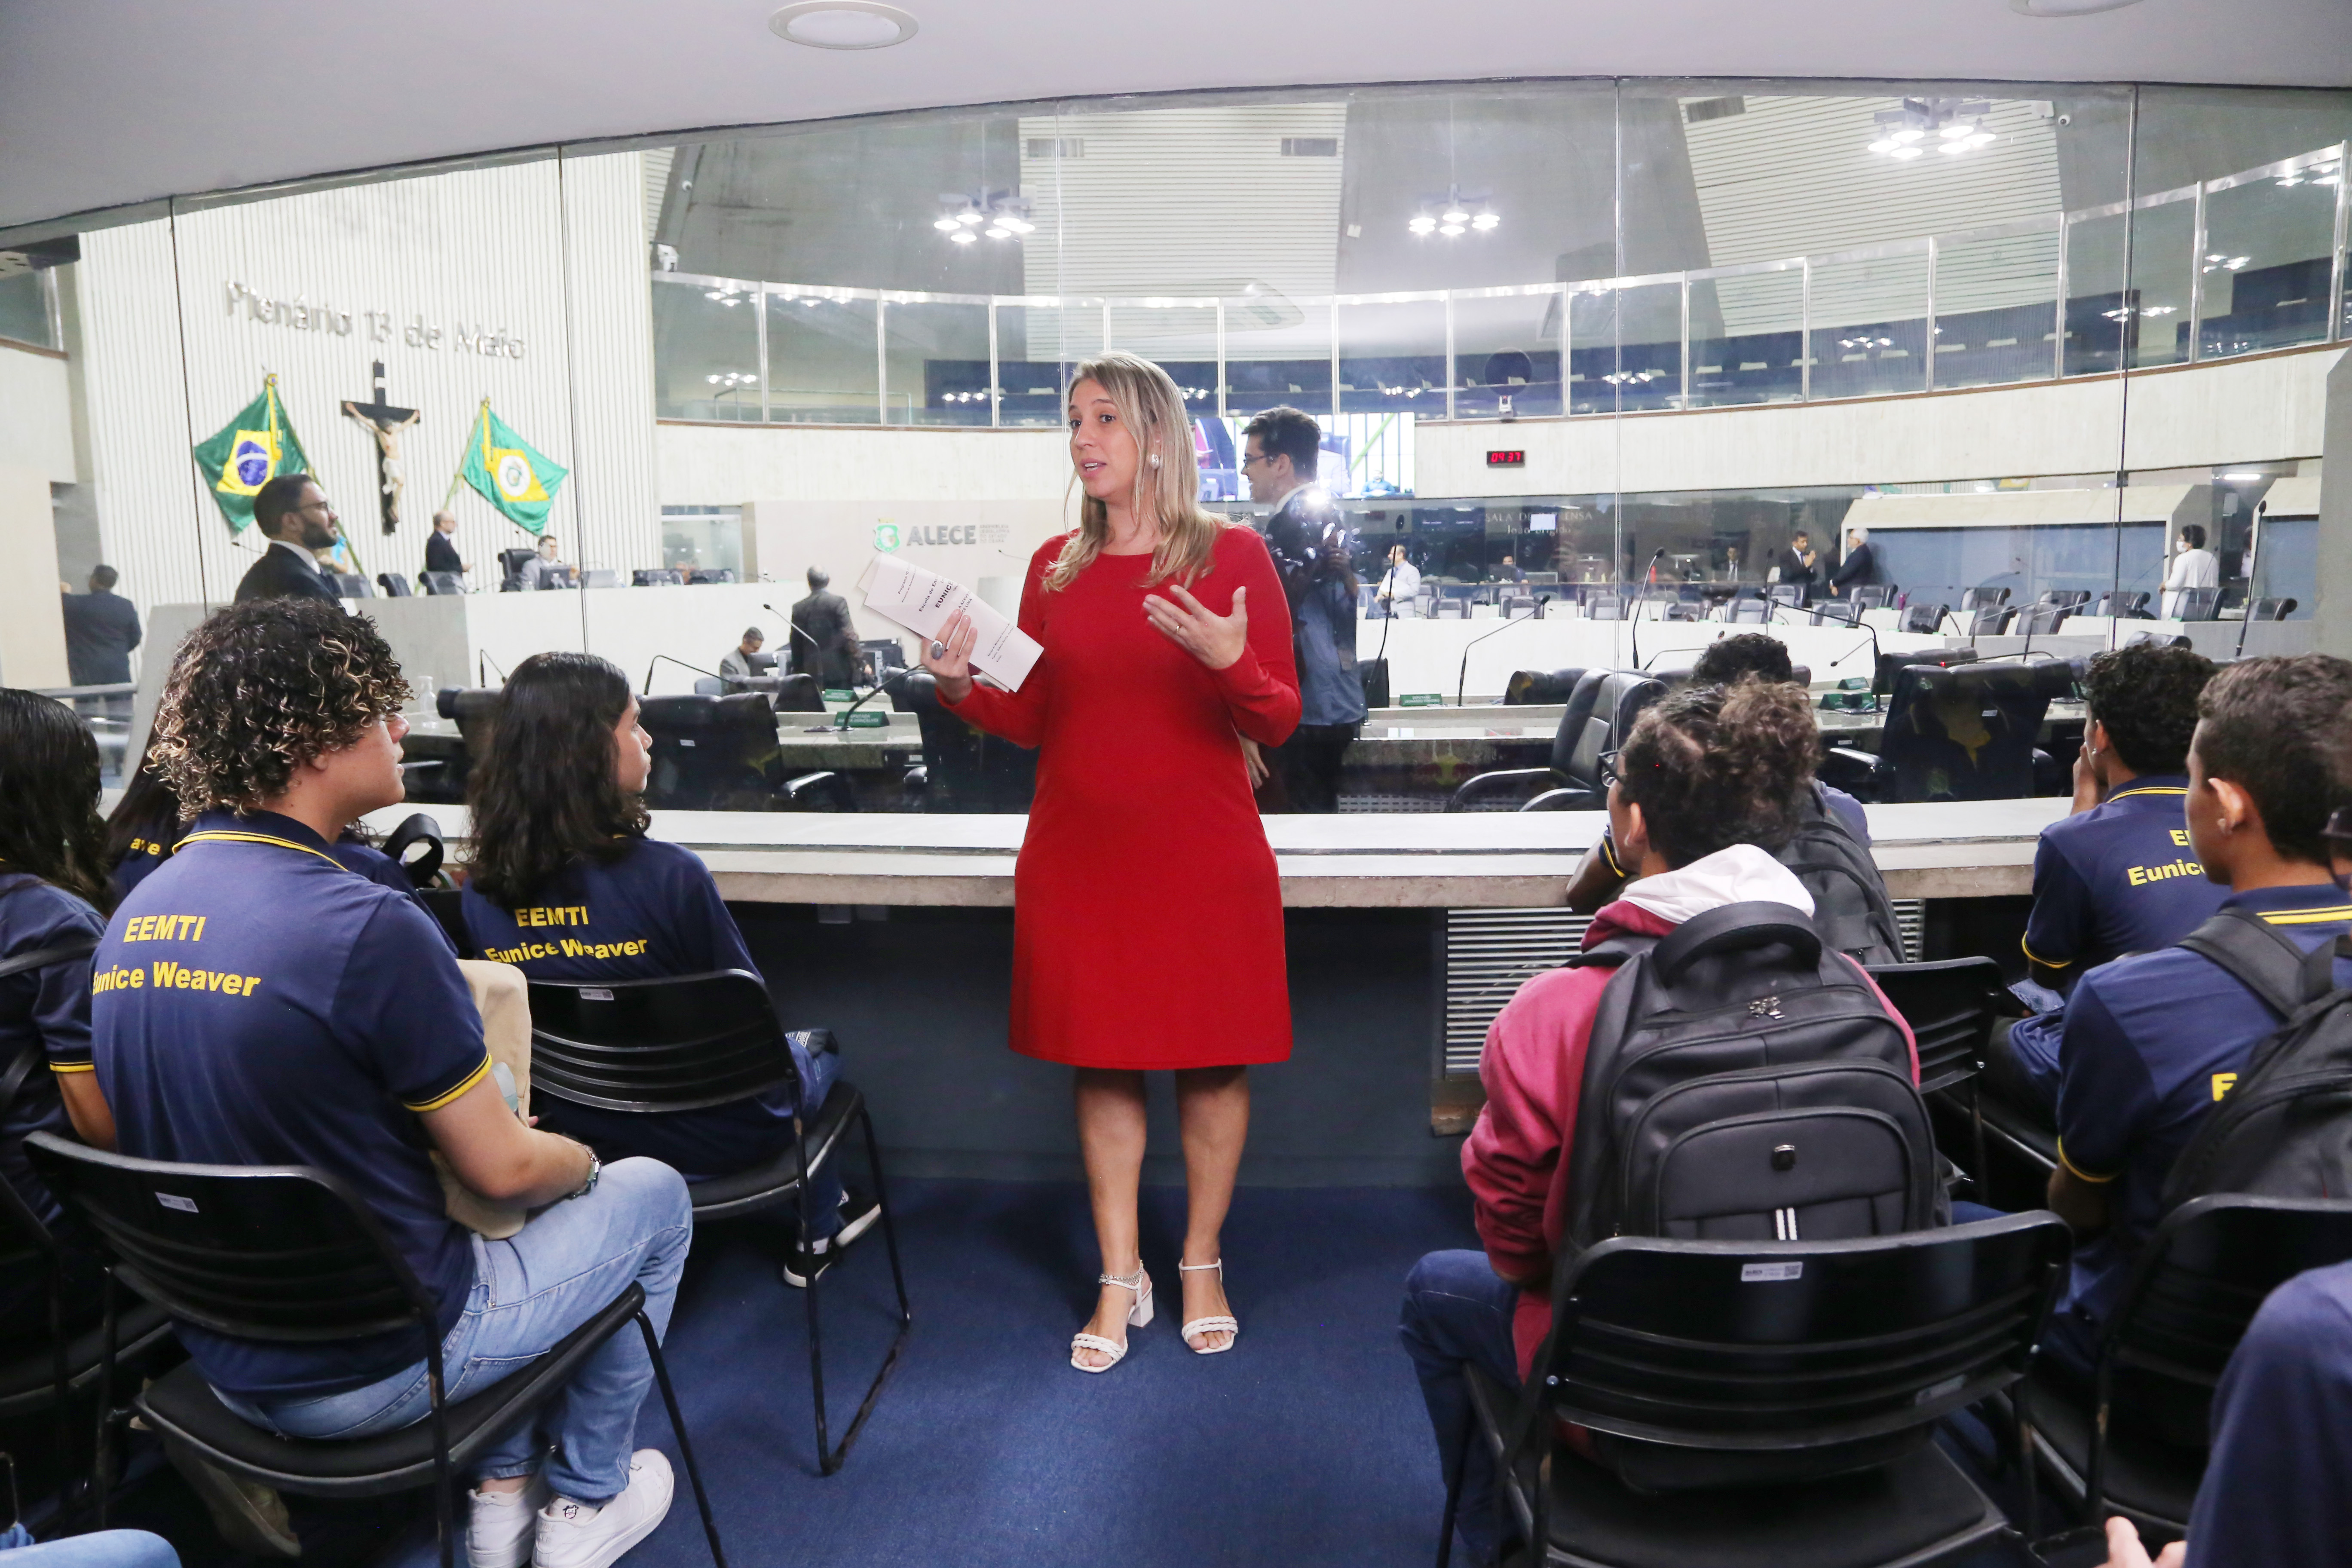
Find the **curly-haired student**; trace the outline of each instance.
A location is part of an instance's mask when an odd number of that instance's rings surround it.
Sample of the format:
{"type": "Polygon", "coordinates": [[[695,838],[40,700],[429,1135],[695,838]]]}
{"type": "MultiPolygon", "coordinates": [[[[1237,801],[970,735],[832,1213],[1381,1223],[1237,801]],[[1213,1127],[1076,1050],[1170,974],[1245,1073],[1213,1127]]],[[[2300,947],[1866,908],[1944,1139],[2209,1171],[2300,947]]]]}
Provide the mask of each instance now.
{"type": "MultiPolygon", "coordinates": [[[[144,877],[116,912],[93,965],[94,1056],[124,1152],[147,1158],[233,1164],[309,1165],[331,1173],[367,1205],[437,1304],[453,1404],[551,1349],[635,1280],[656,1329],[666,1329],[691,1235],[690,1200],[677,1173],[650,1159],[602,1164],[585,1145],[523,1125],[493,1079],[481,1019],[448,939],[415,900],[349,869],[330,852],[341,826],[402,799],[400,705],[409,691],[391,651],[369,622],[327,601],[284,598],[237,604],[198,626],[174,657],[156,717],[155,763],[194,821],[170,858],[144,877]],[[451,1221],[429,1151],[480,1197],[541,1211],[507,1239],[492,1241],[451,1221]]],[[[653,1373],[643,1342],[625,1331],[593,1351],[542,1419],[499,1436],[478,1457],[468,1545],[474,1568],[608,1562],[658,1524],[671,1500],[671,1474],[658,1450],[631,1451],[635,1417],[653,1373]]],[[[318,1344],[260,1343],[180,1323],[179,1338],[226,1405],[285,1436],[362,1436],[407,1426],[428,1414],[428,1382],[412,1334],[318,1344]]]]}
{"type": "MultiPolygon", "coordinates": [[[[487,958],[516,965],[533,980],[575,982],[632,980],[758,969],[707,868],[691,851],[646,837],[650,818],[641,800],[650,769],[649,742],[625,675],[592,653],[536,654],[515,668],[501,692],[487,752],[468,779],[473,852],[461,905],[467,939],[487,958]]],[[[547,1099],[537,1106],[543,1125],[584,1141],[608,1159],[642,1155],[662,1160],[695,1181],[771,1163],[793,1145],[794,1099],[790,1088],[702,1110],[643,1116],[547,1099]]],[[[873,1197],[844,1193],[829,1162],[809,1186],[812,1235],[799,1238],[782,1268],[787,1283],[802,1287],[871,1226],[881,1212],[873,1197]]],[[[819,1105],[838,1069],[835,1051],[810,1050],[803,1103],[819,1105]]]]}

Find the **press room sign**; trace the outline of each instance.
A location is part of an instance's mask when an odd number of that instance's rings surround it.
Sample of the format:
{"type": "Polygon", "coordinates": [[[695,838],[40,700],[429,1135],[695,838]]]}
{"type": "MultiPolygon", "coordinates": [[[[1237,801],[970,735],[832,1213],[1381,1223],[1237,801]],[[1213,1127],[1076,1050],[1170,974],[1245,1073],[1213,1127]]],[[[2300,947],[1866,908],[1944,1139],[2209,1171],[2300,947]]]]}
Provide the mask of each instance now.
{"type": "Polygon", "coordinates": [[[525,339],[503,326],[493,329],[476,321],[428,322],[422,312],[409,312],[405,322],[398,320],[394,311],[366,309],[347,311],[327,301],[311,302],[304,293],[289,299],[270,297],[236,279],[225,283],[227,313],[253,323],[346,338],[360,331],[371,343],[385,344],[397,339],[408,347],[436,352],[446,349],[489,357],[521,359],[525,353],[525,339]]]}

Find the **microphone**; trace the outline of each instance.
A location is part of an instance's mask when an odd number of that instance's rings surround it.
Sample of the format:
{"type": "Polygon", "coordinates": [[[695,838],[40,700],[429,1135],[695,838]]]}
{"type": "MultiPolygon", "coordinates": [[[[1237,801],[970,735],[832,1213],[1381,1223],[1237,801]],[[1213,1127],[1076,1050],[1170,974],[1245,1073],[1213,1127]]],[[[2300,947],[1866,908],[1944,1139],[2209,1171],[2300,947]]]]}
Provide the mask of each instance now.
{"type": "MultiPolygon", "coordinates": [[[[1645,591],[1637,594],[1632,616],[1628,618],[1631,626],[1630,642],[1631,659],[1636,668],[1641,668],[1638,641],[1638,625],[1642,605],[1649,598],[1645,591]]],[[[1654,584],[1655,565],[1667,552],[1665,547],[1659,547],[1649,560],[1643,588],[1654,584]]]]}
{"type": "MultiPolygon", "coordinates": [[[[497,667],[497,661],[493,659],[483,650],[478,654],[478,685],[487,687],[488,683],[484,669],[485,665],[497,667]]],[[[499,666],[501,684],[507,679],[507,672],[499,666]]]]}
{"type": "Polygon", "coordinates": [[[834,723],[822,729],[813,728],[807,731],[813,733],[833,729],[847,730],[848,716],[856,712],[875,697],[879,695],[894,682],[918,673],[924,673],[919,665],[896,671],[887,676],[864,695],[858,698],[834,718],[834,723]]]}
{"type": "Polygon", "coordinates": [[[709,678],[724,681],[725,678],[712,671],[690,665],[667,655],[656,653],[649,662],[643,689],[644,694],[650,695],[650,684],[655,666],[661,662],[667,661],[709,678]]]}
{"type": "Polygon", "coordinates": [[[1465,645],[1457,682],[1457,707],[1464,705],[1466,692],[1466,667],[1471,649],[1482,642],[1517,625],[1540,618],[1540,607],[1550,603],[1551,595],[1538,595],[1538,613],[1514,621],[1507,617],[1502,625],[1472,639],[1465,645]]]}

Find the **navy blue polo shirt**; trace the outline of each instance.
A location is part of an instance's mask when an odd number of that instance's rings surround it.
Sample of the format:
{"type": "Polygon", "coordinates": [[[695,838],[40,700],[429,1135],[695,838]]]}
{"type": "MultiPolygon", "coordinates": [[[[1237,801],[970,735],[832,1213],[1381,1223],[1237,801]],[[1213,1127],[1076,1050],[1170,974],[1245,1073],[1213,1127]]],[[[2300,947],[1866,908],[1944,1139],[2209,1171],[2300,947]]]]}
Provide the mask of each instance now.
{"type": "Polygon", "coordinates": [[[2075,974],[2126,953],[2154,952],[2178,942],[2219,909],[2228,890],[2206,879],[2189,843],[2184,815],[2187,778],[2152,775],[2135,780],[2094,808],[2062,818],[2042,829],[2033,866],[2033,902],[2024,940],[2025,953],[2037,963],[2075,974]]]}
{"type": "MultiPolygon", "coordinates": [[[[448,1219],[418,1114],[449,1104],[490,1070],[481,1022],[447,938],[416,901],[352,871],[310,828],[280,815],[205,814],[166,860],[143,879],[110,920],[92,973],[95,1061],[124,1153],[173,1162],[313,1165],[337,1175],[369,1206],[436,1303],[444,1334],[461,1313],[475,1276],[468,1232],[448,1219]]],[[[362,1386],[418,1361],[423,1350],[414,1331],[325,1347],[240,1341],[181,1324],[178,1332],[209,1383],[229,1394],[266,1401],[320,1395],[362,1386]]]]}
{"type": "MultiPolygon", "coordinates": [[[[404,894],[414,890],[414,883],[397,861],[347,832],[327,850],[340,862],[371,880],[404,894]]],[[[177,842],[134,836],[122,858],[113,868],[111,878],[118,904],[172,853],[177,842]]]]}
{"type": "Polygon", "coordinates": [[[2188,1538],[2189,1568],[2270,1568],[2343,1561],[2352,1536],[2352,1263],[2302,1273],[2277,1288],[2260,1309],[2223,1373],[2212,1405],[2210,1454],[2190,1518],[2188,1538]]]}
{"type": "MultiPolygon", "coordinates": [[[[35,1131],[65,1131],[68,1125],[55,1074],[91,1071],[90,958],[87,956],[0,978],[0,1069],[15,1062],[28,1048],[39,1050],[43,1060],[26,1077],[0,1130],[0,1173],[44,1224],[57,1225],[59,1205],[31,1170],[22,1150],[26,1137],[35,1131]]],[[[9,869],[0,861],[0,961],[100,936],[105,921],[87,901],[33,875],[9,869]]]]}
{"type": "MultiPolygon", "coordinates": [[[[2252,1047],[2283,1022],[2252,992],[2206,957],[2176,946],[2117,960],[2082,976],[2063,1014],[2057,1111],[2059,1159],[2079,1179],[2109,1186],[2108,1229],[2078,1247],[2053,1334],[2087,1360],[2101,1325],[2117,1302],[2137,1249],[2158,1223],[2163,1181],[2210,1108],[2233,1086],[2252,1047]]],[[[2223,906],[2253,911],[2308,949],[2352,930],[2352,902],[2333,883],[2256,890],[2226,898],[2223,906]]],[[[2352,960],[2337,961],[2336,984],[2352,984],[2352,960]]]]}
{"type": "MultiPolygon", "coordinates": [[[[693,852],[670,843],[635,837],[611,863],[581,858],[510,911],[467,885],[459,902],[468,939],[484,958],[518,966],[530,979],[572,983],[658,978],[733,970],[760,973],[707,868],[693,852]]],[[[793,1102],[789,1088],[761,1098],[697,1111],[647,1117],[535,1097],[532,1108],[544,1126],[586,1142],[606,1159],[641,1155],[660,1159],[690,1178],[729,1173],[775,1153],[779,1136],[789,1136],[793,1102]]]]}

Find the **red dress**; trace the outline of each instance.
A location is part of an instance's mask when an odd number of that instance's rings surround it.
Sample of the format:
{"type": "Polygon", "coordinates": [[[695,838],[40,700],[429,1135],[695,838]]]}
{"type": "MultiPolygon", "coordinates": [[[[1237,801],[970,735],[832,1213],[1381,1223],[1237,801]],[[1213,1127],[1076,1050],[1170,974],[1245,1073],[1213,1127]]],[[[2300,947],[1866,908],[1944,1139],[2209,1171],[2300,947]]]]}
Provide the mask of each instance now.
{"type": "Polygon", "coordinates": [[[1272,748],[1290,734],[1300,712],[1286,599],[1264,542],[1247,527],[1226,526],[1215,543],[1213,569],[1188,587],[1208,610],[1227,616],[1235,588],[1247,587],[1247,648],[1232,667],[1214,672],[1151,626],[1143,608],[1150,556],[1100,556],[1064,591],[1046,592],[1042,581],[1064,546],[1057,537],[1031,560],[1018,622],[1045,650],[1017,694],[977,685],[954,711],[988,731],[1040,751],[1035,795],[1015,870],[1015,949],[1010,1041],[1020,1054],[1090,1068],[1158,1069],[1286,1061],[1292,1047],[1277,868],[1252,796],[1235,731],[1272,748]]]}

